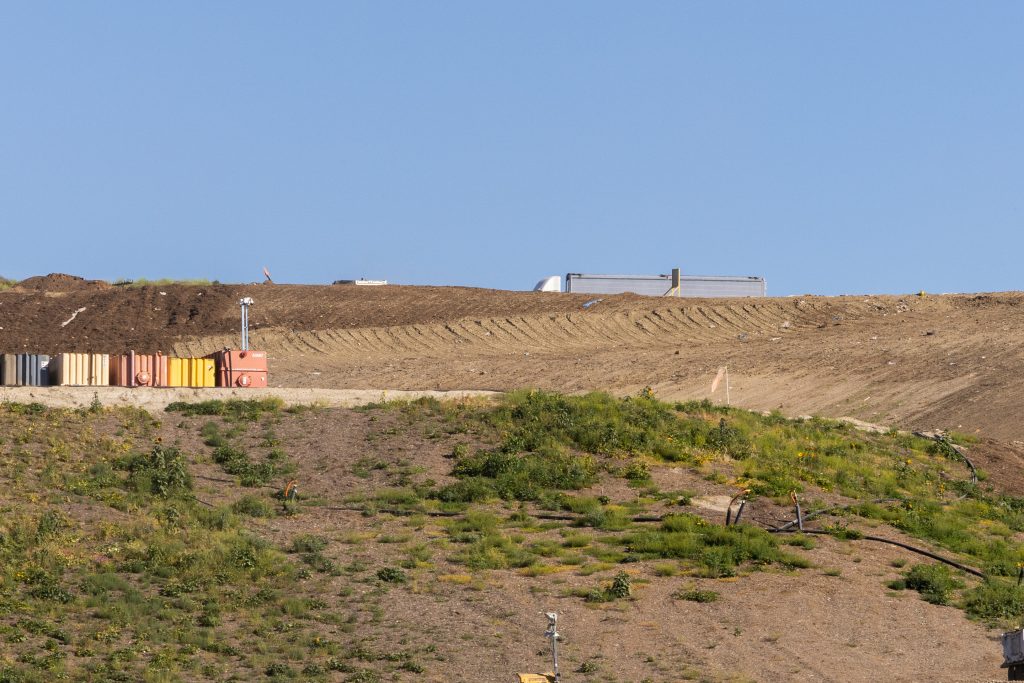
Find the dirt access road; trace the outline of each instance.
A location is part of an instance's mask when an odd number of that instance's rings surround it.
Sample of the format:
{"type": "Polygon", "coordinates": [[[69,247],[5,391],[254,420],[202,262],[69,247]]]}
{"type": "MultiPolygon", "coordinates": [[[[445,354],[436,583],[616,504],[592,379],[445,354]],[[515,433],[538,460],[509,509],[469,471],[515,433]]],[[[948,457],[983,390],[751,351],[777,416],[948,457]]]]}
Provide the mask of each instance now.
{"type": "Polygon", "coordinates": [[[1024,425],[1018,420],[1020,399],[1024,396],[1024,295],[1018,293],[906,296],[797,297],[735,300],[660,299],[627,295],[600,298],[586,295],[501,291],[451,287],[248,285],[118,287],[57,275],[34,279],[0,295],[0,349],[7,351],[157,351],[197,355],[237,343],[238,298],[254,297],[252,343],[270,354],[273,386],[335,389],[494,390],[534,387],[569,392],[600,390],[629,395],[649,385],[664,399],[706,398],[724,401],[724,388],[710,396],[710,383],[719,365],[729,366],[731,400],[742,407],[855,418],[907,428],[945,428],[973,432],[1007,441],[1024,440],[1024,425]]]}

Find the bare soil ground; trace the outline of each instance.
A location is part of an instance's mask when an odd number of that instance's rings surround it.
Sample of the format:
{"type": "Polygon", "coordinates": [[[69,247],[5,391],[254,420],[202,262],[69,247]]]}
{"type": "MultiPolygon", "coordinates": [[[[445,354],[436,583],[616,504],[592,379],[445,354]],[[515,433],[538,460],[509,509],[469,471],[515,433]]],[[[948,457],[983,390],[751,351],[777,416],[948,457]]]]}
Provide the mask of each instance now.
{"type": "MultiPolygon", "coordinates": [[[[664,299],[624,295],[610,297],[441,287],[246,285],[112,287],[55,275],[0,293],[0,350],[51,353],[62,351],[207,353],[220,347],[237,345],[238,298],[254,297],[252,344],[270,353],[273,386],[354,389],[505,390],[530,386],[566,392],[601,390],[627,395],[649,385],[664,399],[707,397],[717,367],[729,366],[731,401],[743,407],[856,418],[899,427],[956,429],[1006,441],[1024,440],[1018,407],[1024,394],[1024,294],[804,297],[733,300],[664,299]]],[[[712,398],[724,401],[723,387],[712,398]]]]}
{"type": "MultiPolygon", "coordinates": [[[[999,634],[967,619],[961,610],[928,604],[911,591],[890,592],[884,584],[902,575],[894,564],[921,559],[896,548],[864,541],[842,542],[824,536],[813,551],[793,550],[815,563],[813,569],[756,571],[735,578],[715,579],[659,575],[657,561],[626,566],[635,586],[633,600],[593,605],[569,593],[608,583],[621,566],[590,574],[583,567],[563,566],[555,573],[537,576],[515,570],[467,573],[466,567],[450,559],[459,549],[446,541],[441,519],[414,520],[342,509],[347,501],[394,485],[414,466],[413,480],[449,481],[453,445],[467,441],[463,434],[441,436],[422,423],[408,424],[397,413],[334,408],[308,412],[276,423],[274,429],[297,465],[303,493],[316,501],[297,516],[258,520],[261,534],[285,547],[299,533],[318,533],[330,539],[329,555],[341,565],[362,564],[366,574],[401,561],[408,546],[425,542],[432,554],[430,563],[410,572],[409,584],[391,590],[379,604],[383,614],[376,622],[360,624],[359,632],[380,646],[401,641],[407,647],[436,646],[438,659],[420,681],[512,681],[514,671],[547,670],[543,611],[558,610],[563,624],[563,681],[979,681],[999,678],[999,634]],[[721,598],[703,605],[673,597],[680,589],[716,590],[721,598]],[[590,660],[597,672],[585,676],[574,671],[590,660]]],[[[658,468],[659,484],[686,487],[706,499],[733,495],[735,488],[712,483],[688,468],[658,468]]],[[[209,464],[200,497],[219,503],[238,492],[215,466],[209,464]]],[[[763,499],[748,514],[760,520],[784,513],[763,499]]],[[[696,504],[682,509],[721,524],[721,511],[696,504]]],[[[921,546],[922,542],[880,525],[869,532],[921,546]]],[[[632,495],[630,488],[610,489],[607,480],[590,492],[620,497],[632,495]]],[[[165,439],[181,438],[176,418],[165,420],[165,439]]],[[[562,538],[554,530],[530,532],[531,541],[562,538]]],[[[204,418],[186,418],[184,432],[196,433],[204,418]]],[[[199,440],[182,444],[192,452],[204,451],[199,440]]],[[[344,578],[324,594],[337,594],[344,578]]],[[[515,507],[496,511],[507,516],[515,507]]],[[[584,529],[598,539],[603,533],[584,529]]]]}

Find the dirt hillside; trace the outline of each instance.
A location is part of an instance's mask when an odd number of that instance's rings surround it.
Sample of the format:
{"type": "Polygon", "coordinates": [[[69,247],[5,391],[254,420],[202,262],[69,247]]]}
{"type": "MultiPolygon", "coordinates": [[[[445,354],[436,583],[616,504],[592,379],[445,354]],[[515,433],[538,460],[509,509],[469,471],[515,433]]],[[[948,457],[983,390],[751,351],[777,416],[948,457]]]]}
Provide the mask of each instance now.
{"type": "MultiPolygon", "coordinates": [[[[297,596],[328,616],[321,619],[273,618],[266,632],[226,619],[221,634],[249,658],[232,655],[227,665],[206,649],[196,653],[222,679],[268,677],[279,651],[264,652],[268,634],[300,626],[308,630],[309,648],[286,652],[304,667],[325,641],[338,649],[344,668],[315,680],[353,680],[362,669],[387,669],[393,680],[509,680],[510,672],[547,666],[540,611],[557,608],[564,615],[564,680],[761,681],[986,680],[1000,678],[998,633],[952,607],[928,604],[912,592],[887,589],[914,560],[893,546],[820,537],[815,547],[793,546],[804,568],[772,566],[737,577],[712,578],[684,572],[675,563],[617,560],[612,531],[569,526],[502,527],[515,542],[545,558],[536,568],[468,569],[453,520],[441,516],[380,514],[376,507],[428,485],[452,483],[454,453],[483,445],[470,428],[386,406],[370,411],[335,407],[269,413],[262,422],[240,424],[201,415],[152,420],[138,413],[77,411],[66,416],[9,414],[7,492],[34,481],[34,492],[79,525],[122,518],[101,500],[52,487],[65,481],[41,465],[59,452],[72,459],[92,449],[174,444],[190,455],[196,495],[206,506],[235,505],[243,494],[275,509],[246,520],[247,529],[283,550],[311,534],[325,541],[320,565],[337,570],[304,573],[297,596]],[[243,490],[211,450],[225,440],[249,453],[283,448],[307,503],[299,515],[277,514],[279,481],[243,490]],[[608,583],[622,566],[636,584],[631,601],[590,604],[580,595],[608,583]],[[402,566],[409,581],[381,589],[380,569],[402,566]],[[416,656],[408,672],[376,652],[390,653],[397,645],[416,656]],[[713,604],[679,597],[692,588],[717,593],[713,604]]],[[[813,297],[718,301],[523,293],[459,288],[242,285],[118,287],[51,274],[0,293],[0,351],[156,351],[198,355],[237,342],[238,298],[254,297],[252,344],[270,352],[272,384],[297,403],[311,403],[317,390],[362,389],[371,398],[400,390],[505,390],[522,387],[632,394],[649,385],[661,398],[724,398],[725,387],[708,394],[716,369],[728,365],[730,399],[746,407],[859,418],[874,423],[980,432],[968,450],[994,492],[1021,496],[1024,430],[1017,419],[1024,380],[1023,294],[813,297]]],[[[683,509],[717,525],[736,486],[719,472],[664,464],[652,468],[657,490],[691,492],[683,509]]],[[[18,388],[0,395],[22,403],[45,397],[87,408],[93,390],[18,388]]],[[[623,506],[641,501],[637,489],[608,476],[583,493],[623,506]]],[[[762,524],[790,512],[764,496],[753,503],[746,521],[762,524]]],[[[109,406],[162,394],[110,388],[100,399],[109,406]]],[[[878,521],[863,529],[902,542],[922,543],[878,521]]],[[[489,503],[488,512],[511,519],[524,508],[489,503]]],[[[343,406],[357,399],[326,390],[343,406]]],[[[0,502],[17,510],[23,504],[9,496],[0,502]]]]}
{"type": "MultiPolygon", "coordinates": [[[[659,299],[627,295],[608,297],[444,287],[249,285],[102,287],[83,281],[76,287],[51,275],[54,286],[19,287],[0,294],[0,349],[7,351],[156,351],[197,354],[237,343],[238,298],[252,295],[252,344],[270,352],[274,386],[358,389],[507,389],[530,386],[572,392],[598,389],[628,394],[650,385],[662,398],[708,398],[711,380],[719,366],[729,366],[731,401],[744,407],[857,418],[912,428],[952,428],[1006,440],[1024,440],[1024,427],[1016,418],[1024,387],[1023,294],[803,297],[732,300],[659,299]]],[[[725,399],[723,386],[712,398],[725,399]]]]}

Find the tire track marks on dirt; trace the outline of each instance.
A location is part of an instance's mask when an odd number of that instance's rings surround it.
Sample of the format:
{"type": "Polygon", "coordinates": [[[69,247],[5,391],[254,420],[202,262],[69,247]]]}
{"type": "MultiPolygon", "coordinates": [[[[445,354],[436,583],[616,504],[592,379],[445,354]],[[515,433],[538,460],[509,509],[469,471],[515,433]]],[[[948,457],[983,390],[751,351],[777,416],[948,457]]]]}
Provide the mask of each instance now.
{"type": "MultiPolygon", "coordinates": [[[[759,334],[777,331],[782,321],[797,318],[788,312],[761,307],[755,315],[748,305],[658,307],[647,311],[613,311],[606,313],[522,316],[454,320],[443,324],[395,326],[306,331],[266,328],[252,332],[253,343],[271,354],[321,354],[342,361],[351,357],[410,357],[444,355],[456,348],[463,354],[484,355],[503,355],[539,350],[566,352],[618,345],[650,347],[731,339],[739,335],[759,334]]],[[[225,334],[220,336],[186,340],[173,345],[173,352],[192,354],[231,343],[225,334]]]]}

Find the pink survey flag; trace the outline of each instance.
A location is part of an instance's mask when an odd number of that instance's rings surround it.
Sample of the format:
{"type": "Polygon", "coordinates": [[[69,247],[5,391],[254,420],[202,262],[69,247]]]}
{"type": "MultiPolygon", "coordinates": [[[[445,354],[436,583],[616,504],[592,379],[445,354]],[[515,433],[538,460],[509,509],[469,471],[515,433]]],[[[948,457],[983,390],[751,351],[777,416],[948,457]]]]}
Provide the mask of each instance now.
{"type": "Polygon", "coordinates": [[[711,393],[715,392],[719,384],[724,377],[726,372],[726,366],[719,367],[719,369],[712,383],[711,388],[711,393]]]}

